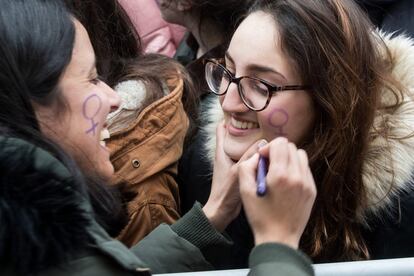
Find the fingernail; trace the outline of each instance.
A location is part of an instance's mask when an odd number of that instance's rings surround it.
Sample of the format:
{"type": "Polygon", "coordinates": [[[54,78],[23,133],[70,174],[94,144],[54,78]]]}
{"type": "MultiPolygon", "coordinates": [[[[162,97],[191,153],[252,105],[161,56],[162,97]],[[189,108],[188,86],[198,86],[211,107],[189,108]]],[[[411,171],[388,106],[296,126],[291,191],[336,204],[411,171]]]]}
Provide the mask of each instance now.
{"type": "Polygon", "coordinates": [[[258,143],[258,147],[259,149],[266,145],[268,142],[264,139],[260,140],[260,142],[258,143]]]}
{"type": "Polygon", "coordinates": [[[279,141],[281,143],[288,143],[289,142],[287,138],[283,137],[278,137],[274,140],[276,141],[279,141]]]}

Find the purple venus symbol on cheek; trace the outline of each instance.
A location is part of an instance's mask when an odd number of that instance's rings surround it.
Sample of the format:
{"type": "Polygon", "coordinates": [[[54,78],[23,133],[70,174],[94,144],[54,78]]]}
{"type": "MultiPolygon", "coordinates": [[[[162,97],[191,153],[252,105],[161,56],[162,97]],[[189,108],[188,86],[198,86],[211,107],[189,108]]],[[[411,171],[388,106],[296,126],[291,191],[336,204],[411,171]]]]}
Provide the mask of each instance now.
{"type": "Polygon", "coordinates": [[[281,136],[286,136],[286,133],[284,133],[283,127],[287,124],[289,120],[289,116],[287,112],[283,109],[279,108],[276,108],[272,110],[273,111],[269,114],[268,121],[269,125],[276,129],[276,135],[281,136]]]}
{"type": "Polygon", "coordinates": [[[86,98],[83,104],[83,115],[85,119],[90,121],[91,125],[91,126],[86,132],[86,134],[92,133],[92,135],[96,135],[96,129],[99,124],[99,122],[95,122],[94,118],[97,116],[100,111],[102,107],[102,101],[98,95],[96,94],[92,94],[86,98]]]}

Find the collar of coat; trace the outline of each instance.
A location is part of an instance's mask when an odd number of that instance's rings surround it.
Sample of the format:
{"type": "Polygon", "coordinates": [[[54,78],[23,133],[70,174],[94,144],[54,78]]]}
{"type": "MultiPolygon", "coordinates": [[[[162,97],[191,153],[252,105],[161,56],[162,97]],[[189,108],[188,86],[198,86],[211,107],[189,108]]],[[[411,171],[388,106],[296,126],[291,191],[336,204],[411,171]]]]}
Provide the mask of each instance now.
{"type": "MultiPolygon", "coordinates": [[[[391,212],[392,201],[401,193],[410,192],[413,188],[412,180],[414,169],[414,118],[414,44],[413,40],[404,36],[393,37],[389,34],[379,33],[381,37],[387,46],[394,60],[393,75],[407,88],[404,95],[404,99],[400,107],[393,111],[379,111],[376,115],[372,129],[380,129],[385,120],[392,132],[387,134],[391,137],[409,137],[405,139],[388,139],[372,132],[363,166],[363,182],[367,192],[368,208],[358,210],[358,217],[360,222],[367,225],[368,219],[373,215],[379,218],[382,214],[391,212]]],[[[213,165],[215,150],[215,135],[217,123],[223,120],[223,113],[217,97],[211,97],[205,117],[207,124],[202,130],[206,138],[206,150],[208,158],[213,165]]],[[[381,102],[390,103],[394,98],[392,92],[384,87],[381,91],[381,102]]]]}

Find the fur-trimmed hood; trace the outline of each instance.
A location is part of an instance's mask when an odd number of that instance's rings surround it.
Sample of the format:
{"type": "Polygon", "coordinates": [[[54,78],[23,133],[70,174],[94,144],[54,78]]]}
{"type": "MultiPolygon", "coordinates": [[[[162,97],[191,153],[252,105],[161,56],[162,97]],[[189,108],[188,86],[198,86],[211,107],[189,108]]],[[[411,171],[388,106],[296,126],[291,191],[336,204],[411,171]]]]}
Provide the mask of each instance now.
{"type": "MultiPolygon", "coordinates": [[[[390,130],[389,137],[406,138],[404,139],[389,139],[372,132],[363,166],[363,181],[368,197],[368,209],[360,210],[358,216],[361,222],[366,223],[366,219],[372,214],[380,216],[384,211],[388,213],[393,198],[403,192],[410,192],[413,188],[412,180],[414,171],[414,60],[414,41],[404,36],[393,37],[389,34],[379,33],[387,46],[394,61],[393,75],[406,88],[402,104],[395,111],[378,111],[372,129],[381,129],[384,120],[390,130]]],[[[208,160],[213,164],[215,151],[215,135],[217,123],[223,120],[223,114],[217,96],[208,103],[207,111],[204,118],[208,124],[201,130],[207,141],[205,145],[208,160]]],[[[385,104],[393,103],[395,98],[391,91],[384,87],[381,93],[381,101],[385,104]]]]}

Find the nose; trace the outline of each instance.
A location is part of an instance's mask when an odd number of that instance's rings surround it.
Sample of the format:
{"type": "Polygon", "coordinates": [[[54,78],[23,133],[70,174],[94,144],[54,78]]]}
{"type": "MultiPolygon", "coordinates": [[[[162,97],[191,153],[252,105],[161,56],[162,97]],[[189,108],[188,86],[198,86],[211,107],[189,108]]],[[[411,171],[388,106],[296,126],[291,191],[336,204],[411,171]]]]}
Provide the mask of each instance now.
{"type": "Polygon", "coordinates": [[[220,97],[220,100],[223,111],[231,113],[236,113],[245,112],[249,111],[248,107],[244,104],[242,100],[238,91],[238,85],[234,83],[231,83],[227,91],[227,93],[220,97]]]}
{"type": "Polygon", "coordinates": [[[121,102],[121,99],[119,95],[110,87],[105,83],[102,84],[105,86],[105,92],[108,98],[110,109],[109,113],[116,111],[120,106],[121,102]]]}

